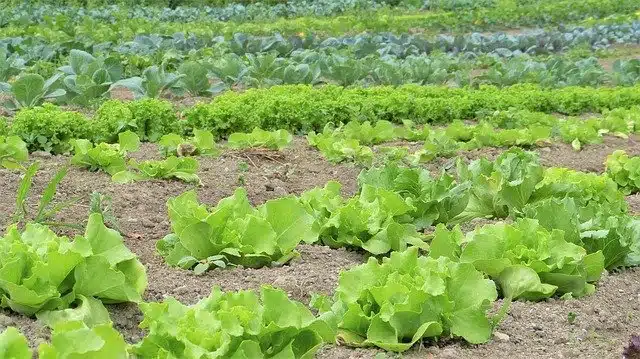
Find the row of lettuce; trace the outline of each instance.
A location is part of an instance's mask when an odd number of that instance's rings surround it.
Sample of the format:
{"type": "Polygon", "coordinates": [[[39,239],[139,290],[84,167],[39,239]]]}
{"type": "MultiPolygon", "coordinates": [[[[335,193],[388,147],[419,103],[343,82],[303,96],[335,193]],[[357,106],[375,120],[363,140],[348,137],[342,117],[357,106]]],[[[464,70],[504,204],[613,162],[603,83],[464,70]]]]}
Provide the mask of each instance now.
{"type": "Polygon", "coordinates": [[[156,141],[165,134],[191,135],[194,129],[212,131],[215,138],[225,138],[235,132],[250,132],[255,128],[270,130],[284,129],[296,133],[320,132],[329,123],[369,122],[373,124],[380,120],[401,124],[407,120],[419,124],[443,124],[458,120],[470,120],[493,111],[510,109],[571,115],[602,112],[619,108],[630,108],[640,103],[640,91],[635,87],[600,88],[572,87],[550,90],[530,85],[520,85],[504,88],[487,86],[476,89],[422,86],[347,88],[329,85],[317,88],[298,85],[294,86],[277,86],[266,89],[251,89],[241,93],[228,92],[215,98],[211,103],[197,104],[179,113],[169,101],[150,99],[126,102],[111,100],[101,105],[92,117],[73,111],[65,110],[50,104],[18,111],[14,117],[0,121],[0,134],[16,135],[26,142],[30,151],[42,150],[57,153],[69,151],[71,139],[87,139],[97,143],[114,143],[118,141],[118,134],[129,130],[136,133],[142,141],[156,141]]]}
{"type": "MultiPolygon", "coordinates": [[[[539,300],[557,295],[567,298],[592,294],[603,271],[637,265],[640,260],[640,222],[628,213],[623,194],[611,178],[623,183],[623,192],[638,178],[640,158],[630,158],[617,151],[608,160],[610,175],[589,174],[561,168],[542,169],[535,154],[514,148],[500,155],[494,162],[482,158],[468,163],[458,160],[455,170],[432,177],[427,170],[390,164],[365,170],[358,177],[359,191],[354,197],[342,198],[337,181],[301,194],[274,199],[254,208],[242,188],[213,207],[198,202],[196,191],[189,191],[167,202],[172,233],[156,243],[158,251],[170,265],[201,272],[216,267],[242,266],[255,268],[286,263],[298,255],[295,249],[301,243],[318,243],[334,247],[359,248],[373,255],[366,263],[342,272],[333,298],[316,294],[311,301],[317,315],[279,290],[264,286],[259,295],[251,291],[223,293],[215,287],[210,296],[189,307],[170,297],[159,303],[139,303],[144,316],[141,327],[149,331],[139,343],[128,345],[114,328],[102,303],[139,302],[147,284],[143,266],[125,246],[119,233],[104,226],[100,214],[90,215],[85,234],[72,240],[59,236],[42,224],[27,224],[23,229],[12,225],[0,242],[5,249],[1,252],[3,305],[25,315],[35,315],[52,330],[52,340],[37,349],[42,358],[54,358],[63,353],[125,357],[129,354],[142,358],[197,358],[210,353],[223,357],[248,358],[278,355],[289,358],[310,358],[322,344],[339,342],[352,346],[375,346],[391,351],[403,352],[422,339],[447,336],[460,337],[471,343],[487,342],[511,300],[539,300]],[[463,234],[458,225],[475,219],[504,219],[463,234]],[[487,314],[497,298],[507,299],[496,315],[487,314]],[[79,337],[92,339],[69,344],[79,337]]],[[[31,357],[26,341],[14,328],[0,335],[0,346],[15,351],[14,358],[31,357]]]]}
{"type": "Polygon", "coordinates": [[[305,32],[332,34],[358,33],[365,31],[406,33],[413,29],[432,31],[458,31],[485,30],[532,26],[547,26],[582,21],[589,18],[601,19],[610,16],[623,17],[626,21],[636,16],[637,4],[632,0],[565,0],[557,1],[545,0],[523,3],[517,0],[501,0],[500,6],[457,11],[407,11],[391,9],[383,9],[376,11],[358,11],[345,15],[329,17],[300,17],[292,19],[282,18],[248,22],[220,21],[205,20],[182,22],[162,21],[158,19],[135,18],[117,19],[110,23],[100,18],[83,17],[76,23],[64,15],[56,16],[45,16],[43,24],[28,24],[29,15],[20,18],[28,22],[6,23],[0,30],[0,36],[7,37],[38,33],[55,40],[64,40],[79,34],[98,41],[118,41],[123,38],[132,39],[137,33],[151,33],[172,34],[177,32],[212,35],[230,35],[236,32],[265,35],[279,32],[290,34],[305,32]]]}
{"type": "Polygon", "coordinates": [[[608,71],[593,57],[576,61],[560,57],[553,57],[544,61],[537,61],[525,56],[502,60],[489,59],[487,66],[479,70],[470,61],[444,56],[433,57],[411,56],[401,60],[390,58],[372,58],[356,59],[339,55],[303,54],[288,59],[278,58],[276,53],[252,55],[242,58],[236,55],[227,55],[208,63],[189,61],[174,63],[175,70],[169,72],[167,63],[160,66],[153,65],[144,69],[139,76],[124,78],[124,68],[115,57],[96,58],[86,52],[72,49],[68,65],[60,66],[49,79],[35,73],[25,73],[19,64],[10,61],[0,73],[0,80],[10,80],[10,82],[0,82],[0,91],[6,98],[1,105],[9,110],[35,106],[47,101],[63,104],[89,106],[105,99],[120,89],[127,89],[134,98],[157,98],[165,96],[212,96],[228,90],[242,88],[265,88],[282,84],[306,84],[311,85],[334,84],[342,86],[402,85],[407,84],[430,85],[446,85],[460,87],[477,87],[482,85],[509,86],[520,83],[530,83],[548,87],[585,86],[635,86],[640,80],[640,59],[615,60],[612,70],[608,71]]]}

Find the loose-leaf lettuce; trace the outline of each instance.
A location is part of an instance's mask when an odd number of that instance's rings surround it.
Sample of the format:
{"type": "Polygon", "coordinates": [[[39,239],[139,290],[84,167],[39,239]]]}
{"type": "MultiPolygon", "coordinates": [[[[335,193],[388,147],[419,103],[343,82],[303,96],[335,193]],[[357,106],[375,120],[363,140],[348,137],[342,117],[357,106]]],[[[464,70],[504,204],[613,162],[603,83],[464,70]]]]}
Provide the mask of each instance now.
{"type": "Polygon", "coordinates": [[[598,280],[604,268],[604,257],[601,251],[596,251],[590,254],[581,246],[567,241],[564,237],[564,232],[560,230],[547,230],[534,219],[517,219],[513,224],[500,223],[483,226],[467,234],[466,238],[450,233],[441,225],[436,231],[432,244],[437,250],[429,255],[435,257],[457,258],[462,263],[470,263],[478,270],[490,276],[500,288],[504,297],[514,299],[538,300],[550,297],[556,293],[567,294],[577,297],[594,293],[595,287],[591,283],[598,280]]]}
{"type": "Polygon", "coordinates": [[[191,359],[212,358],[257,359],[264,358],[311,359],[322,344],[335,342],[335,322],[332,315],[315,316],[301,303],[290,300],[284,291],[268,287],[262,287],[259,297],[254,291],[223,292],[217,287],[212,290],[210,296],[191,306],[186,306],[171,297],[156,303],[144,303],[140,305],[144,318],[141,327],[148,330],[148,334],[143,340],[132,347],[131,352],[141,358],[156,359],[191,359]]]}
{"type": "Polygon", "coordinates": [[[345,201],[338,207],[333,209],[328,219],[324,220],[320,235],[321,242],[331,247],[352,247],[361,248],[375,255],[385,254],[391,251],[401,251],[410,246],[417,246],[424,249],[428,247],[414,225],[411,222],[410,214],[417,209],[400,195],[387,189],[374,187],[367,184],[363,185],[359,194],[345,201]]]}
{"type": "Polygon", "coordinates": [[[84,358],[107,359],[128,359],[127,345],[122,335],[114,329],[108,313],[100,301],[96,299],[79,296],[79,305],[75,308],[57,311],[43,312],[37,318],[52,329],[51,343],[42,343],[38,349],[39,357],[43,359],[77,359],[84,358]]]}
{"type": "Polygon", "coordinates": [[[101,215],[95,213],[90,215],[84,237],[78,237],[76,241],[82,249],[85,258],[75,269],[75,279],[74,292],[78,295],[97,297],[106,303],[133,302],[139,302],[147,284],[146,269],[134,254],[124,244],[122,236],[116,231],[105,226],[101,215]]]}
{"type": "Polygon", "coordinates": [[[200,155],[209,156],[217,156],[220,151],[216,148],[213,134],[209,131],[194,129],[193,132],[193,138],[185,139],[176,134],[168,134],[161,137],[158,143],[162,155],[166,157],[173,156],[183,157],[200,155]]]}
{"type": "Polygon", "coordinates": [[[212,266],[223,267],[228,264],[241,265],[248,267],[262,267],[274,263],[281,264],[287,262],[297,255],[295,248],[301,241],[308,243],[317,242],[318,235],[317,228],[313,227],[314,218],[299,200],[292,196],[271,200],[256,208],[252,207],[243,188],[238,188],[233,195],[222,200],[210,212],[205,206],[198,203],[195,191],[190,191],[168,201],[169,216],[173,232],[157,243],[157,249],[169,264],[187,269],[196,266],[196,271],[201,272],[212,266]]]}
{"type": "Polygon", "coordinates": [[[497,296],[496,285],[468,263],[457,263],[445,258],[436,259],[419,256],[417,248],[411,248],[403,252],[394,252],[381,262],[371,257],[368,262],[341,273],[332,310],[339,317],[338,334],[339,340],[350,346],[375,346],[391,351],[400,352],[405,351],[424,338],[451,336],[461,337],[472,344],[483,343],[490,339],[493,327],[486,313],[497,296]]]}
{"type": "Polygon", "coordinates": [[[361,186],[365,184],[390,190],[400,195],[416,208],[409,213],[414,224],[420,229],[439,223],[445,223],[462,212],[467,206],[469,199],[470,182],[457,183],[452,176],[444,173],[438,178],[432,178],[427,170],[423,169],[399,167],[393,164],[388,164],[384,166],[362,171],[357,179],[361,186]]]}
{"type": "Polygon", "coordinates": [[[20,163],[26,161],[28,158],[28,150],[25,142],[17,136],[0,136],[0,166],[9,169],[18,169],[22,168],[20,163]]]}
{"type": "Polygon", "coordinates": [[[171,156],[163,160],[148,160],[139,162],[132,159],[128,164],[132,167],[128,170],[119,172],[112,176],[113,181],[119,183],[127,183],[138,180],[161,179],[175,179],[189,183],[201,184],[201,180],[196,173],[199,167],[199,163],[195,158],[187,157],[179,157],[171,156]]]}
{"type": "Polygon", "coordinates": [[[0,335],[0,358],[13,359],[32,359],[32,351],[29,347],[25,337],[19,330],[14,327],[7,327],[0,335]]]}
{"type": "Polygon", "coordinates": [[[251,133],[233,133],[228,137],[228,146],[235,149],[250,148],[264,148],[276,150],[280,150],[290,145],[294,137],[287,130],[270,131],[266,131],[259,128],[255,128],[251,133]]]}
{"type": "Polygon", "coordinates": [[[83,261],[83,256],[77,242],[72,241],[65,237],[59,237],[46,226],[38,224],[28,224],[22,232],[15,226],[10,227],[4,237],[0,238],[0,292],[2,296],[2,306],[26,315],[32,315],[38,311],[66,307],[72,299],[66,297],[73,285],[73,272],[76,266],[83,261]]]}
{"type": "Polygon", "coordinates": [[[519,212],[530,199],[534,192],[538,183],[542,180],[544,172],[535,153],[524,151],[518,148],[513,148],[501,154],[493,163],[483,158],[466,165],[462,161],[458,161],[458,178],[460,182],[469,181],[471,185],[471,193],[467,208],[453,220],[457,222],[463,222],[475,218],[504,218],[511,212],[519,212]]]}
{"type": "Polygon", "coordinates": [[[640,156],[630,157],[622,150],[617,150],[607,157],[605,162],[607,175],[615,181],[618,185],[620,190],[626,195],[637,192],[640,188],[640,156]]]}
{"type": "Polygon", "coordinates": [[[74,155],[71,160],[72,164],[86,168],[90,171],[102,170],[112,175],[126,170],[126,156],[128,152],[137,151],[140,143],[139,137],[134,133],[129,131],[118,134],[119,140],[118,144],[113,144],[101,143],[95,146],[89,141],[85,139],[77,139],[72,141],[74,148],[74,155]]]}

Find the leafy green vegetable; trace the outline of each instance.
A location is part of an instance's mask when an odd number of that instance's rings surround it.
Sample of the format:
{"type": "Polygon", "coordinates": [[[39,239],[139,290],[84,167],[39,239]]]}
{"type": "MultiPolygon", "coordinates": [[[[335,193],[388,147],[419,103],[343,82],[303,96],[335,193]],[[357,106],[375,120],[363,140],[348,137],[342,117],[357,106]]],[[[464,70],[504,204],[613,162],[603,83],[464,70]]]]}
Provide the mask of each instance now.
{"type": "Polygon", "coordinates": [[[61,77],[61,74],[57,74],[46,80],[40,74],[31,74],[27,73],[19,76],[12,84],[0,83],[0,92],[9,92],[13,97],[1,103],[3,107],[10,109],[17,109],[37,106],[42,104],[44,100],[58,98],[66,94],[66,90],[58,88],[58,81],[61,77]]]}
{"type": "Polygon", "coordinates": [[[615,182],[610,177],[591,173],[581,172],[564,168],[554,168],[552,167],[545,170],[543,179],[537,185],[534,193],[530,200],[532,202],[551,197],[563,198],[567,196],[575,199],[577,206],[584,208],[592,205],[605,206],[611,209],[612,213],[624,213],[627,209],[627,205],[623,195],[619,190],[615,182]]]}
{"type": "Polygon", "coordinates": [[[529,201],[535,190],[537,184],[543,179],[543,170],[538,161],[537,153],[523,151],[518,148],[513,148],[499,155],[495,162],[490,162],[485,159],[476,160],[467,166],[462,161],[458,161],[458,173],[459,181],[469,181],[471,185],[471,193],[467,208],[452,221],[456,222],[463,222],[475,218],[506,217],[510,211],[520,212],[525,204],[529,201]]]}
{"type": "Polygon", "coordinates": [[[32,351],[29,347],[25,337],[19,330],[14,327],[7,327],[0,335],[0,357],[10,359],[32,359],[32,351]]]}
{"type": "Polygon", "coordinates": [[[157,249],[169,265],[176,266],[187,269],[193,268],[200,273],[212,267],[224,267],[229,264],[255,268],[276,264],[284,264],[299,254],[294,249],[301,241],[312,243],[317,241],[318,235],[317,229],[312,227],[314,219],[297,199],[291,196],[269,201],[253,209],[243,188],[238,188],[233,195],[222,200],[210,212],[205,206],[198,203],[196,193],[190,191],[168,201],[169,215],[173,232],[157,243],[157,249]]]}
{"type": "Polygon", "coordinates": [[[124,359],[128,358],[127,345],[121,334],[114,329],[108,313],[100,301],[95,299],[79,296],[80,303],[78,307],[59,311],[44,312],[37,317],[52,329],[51,343],[41,343],[38,349],[39,357],[45,359],[68,359],[89,357],[94,358],[105,358],[124,359]]]}
{"type": "Polygon", "coordinates": [[[624,265],[635,265],[640,238],[638,231],[638,220],[625,213],[618,213],[618,208],[595,203],[579,208],[574,198],[567,197],[562,199],[551,198],[531,203],[525,207],[524,213],[526,217],[538,220],[541,225],[550,230],[557,229],[564,231],[566,240],[584,247],[588,253],[602,252],[604,259],[604,266],[608,271],[624,265]]]}
{"type": "Polygon", "coordinates": [[[316,222],[320,227],[320,241],[326,245],[333,247],[354,247],[361,248],[375,255],[385,254],[391,251],[401,251],[410,246],[416,246],[423,249],[428,247],[414,225],[410,223],[412,219],[411,214],[417,211],[410,199],[405,199],[399,194],[389,190],[364,184],[358,195],[338,204],[338,200],[335,187],[327,186],[324,191],[317,191],[312,195],[308,193],[303,196],[303,201],[310,210],[316,216],[316,222]],[[318,198],[323,195],[329,198],[318,198]]]}
{"type": "Polygon", "coordinates": [[[75,294],[96,297],[106,303],[139,302],[147,285],[146,269],[138,259],[136,255],[125,246],[122,236],[116,231],[105,226],[101,215],[93,213],[89,217],[84,237],[76,237],[76,242],[85,259],[76,266],[74,273],[75,284],[73,290],[75,294]]]}
{"type": "Polygon", "coordinates": [[[213,134],[211,132],[195,129],[193,131],[194,137],[190,139],[184,139],[180,136],[172,133],[161,137],[158,143],[162,155],[166,157],[172,156],[176,156],[180,157],[200,155],[211,156],[216,156],[220,153],[216,147],[213,134]]]}
{"type": "Polygon", "coordinates": [[[113,144],[101,143],[94,146],[90,141],[82,139],[73,140],[74,151],[74,155],[71,160],[72,164],[86,168],[90,171],[102,170],[111,175],[114,175],[119,172],[126,170],[126,162],[125,157],[128,152],[138,150],[140,142],[139,137],[131,131],[119,133],[119,140],[118,144],[113,144]]]}
{"type": "Polygon", "coordinates": [[[249,148],[258,147],[279,150],[289,146],[293,140],[293,136],[286,130],[270,131],[266,131],[259,128],[255,128],[251,133],[234,133],[229,136],[228,141],[229,147],[237,149],[240,148],[249,148]]]}
{"type": "Polygon", "coordinates": [[[58,68],[65,75],[63,82],[67,89],[67,94],[72,102],[84,106],[88,105],[91,100],[97,99],[102,97],[106,94],[113,83],[121,79],[123,70],[122,66],[118,59],[114,57],[98,58],[84,51],[76,49],[72,49],[69,54],[69,64],[58,68]]]}
{"type": "Polygon", "coordinates": [[[477,270],[487,274],[498,284],[505,298],[532,300],[538,300],[552,296],[557,292],[561,294],[569,293],[575,297],[591,294],[596,290],[592,283],[598,280],[604,268],[604,256],[600,250],[590,254],[582,247],[567,240],[563,231],[557,230],[548,231],[532,218],[517,219],[514,224],[497,223],[477,228],[464,238],[459,230],[452,235],[441,224],[437,229],[431,246],[439,249],[429,255],[435,257],[459,258],[459,262],[473,264],[477,270]]]}
{"type": "Polygon", "coordinates": [[[0,166],[9,169],[18,169],[22,168],[21,162],[28,160],[28,152],[26,143],[17,136],[0,136],[0,166]]]}
{"type": "Polygon", "coordinates": [[[0,291],[2,295],[2,306],[27,315],[32,315],[38,311],[65,307],[74,299],[66,297],[73,285],[73,272],[76,266],[83,261],[83,254],[77,242],[72,242],[66,237],[60,237],[45,226],[38,224],[27,224],[24,231],[20,232],[16,225],[9,227],[4,237],[0,238],[0,291]]]}
{"type": "Polygon", "coordinates": [[[310,145],[318,148],[327,160],[334,163],[338,163],[347,160],[352,160],[365,165],[370,164],[373,160],[373,150],[369,147],[360,145],[360,141],[353,139],[341,139],[332,135],[323,134],[316,134],[312,132],[306,137],[310,145]]]}
{"type": "Polygon", "coordinates": [[[264,286],[259,297],[254,291],[223,292],[218,288],[213,288],[210,296],[191,306],[186,306],[171,297],[159,303],[142,303],[140,307],[145,317],[140,327],[147,329],[149,334],[140,342],[130,348],[133,354],[143,358],[164,358],[199,359],[204,357],[248,359],[261,358],[311,359],[322,344],[335,342],[335,321],[332,315],[323,315],[317,318],[302,304],[289,299],[284,291],[264,286]]]}
{"type": "Polygon", "coordinates": [[[122,171],[117,173],[112,176],[113,181],[119,183],[126,183],[139,180],[160,179],[175,179],[190,183],[200,184],[201,182],[196,173],[199,167],[199,163],[195,158],[171,156],[163,160],[149,160],[138,162],[133,159],[129,162],[131,169],[126,171],[122,171]]]}
{"type": "Polygon", "coordinates": [[[493,327],[486,313],[497,296],[495,284],[486,278],[469,263],[457,263],[445,258],[436,259],[419,256],[417,248],[411,248],[403,252],[394,252],[380,263],[374,258],[369,258],[368,262],[341,273],[332,311],[339,316],[338,339],[350,346],[376,346],[386,350],[400,352],[408,350],[411,346],[425,338],[448,336],[461,337],[471,343],[482,343],[490,340],[493,327]]]}
{"type": "Polygon", "coordinates": [[[145,269],[134,254],[127,249],[118,233],[105,227],[99,214],[92,214],[89,219],[85,236],[71,241],[66,237],[59,237],[46,226],[32,223],[26,225],[24,231],[20,232],[16,225],[9,227],[5,236],[0,239],[0,291],[2,295],[2,306],[27,315],[32,315],[42,310],[48,310],[68,307],[77,295],[94,296],[106,302],[139,301],[146,286],[146,278],[145,269]]]}
{"type": "Polygon", "coordinates": [[[629,157],[624,150],[617,150],[607,157],[605,162],[607,175],[615,181],[618,185],[620,190],[627,195],[636,192],[640,189],[640,157],[629,157]]]}
{"type": "Polygon", "coordinates": [[[424,169],[397,167],[399,166],[391,164],[385,166],[362,171],[358,178],[359,186],[365,184],[386,189],[400,195],[416,208],[409,213],[418,229],[425,228],[438,223],[446,223],[466,209],[469,199],[470,182],[457,183],[452,176],[445,173],[435,179],[431,177],[428,170],[424,169]]]}

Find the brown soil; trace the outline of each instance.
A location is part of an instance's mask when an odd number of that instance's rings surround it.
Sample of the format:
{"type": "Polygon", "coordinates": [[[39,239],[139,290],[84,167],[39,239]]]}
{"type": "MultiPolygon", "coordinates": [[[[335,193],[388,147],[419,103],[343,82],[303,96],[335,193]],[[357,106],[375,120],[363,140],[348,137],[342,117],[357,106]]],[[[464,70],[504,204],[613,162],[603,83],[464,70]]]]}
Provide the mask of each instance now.
{"type": "MultiPolygon", "coordinates": [[[[151,301],[173,296],[186,303],[192,303],[208,295],[212,286],[219,285],[225,290],[254,289],[265,283],[285,289],[291,298],[307,303],[313,292],[332,294],[340,271],[364,262],[362,253],[305,244],[299,247],[300,257],[288,265],[279,268],[214,270],[197,277],[190,272],[168,267],[155,250],[155,242],[170,232],[165,204],[167,199],[193,187],[180,182],[166,181],[148,181],[122,185],[113,184],[108,175],[71,167],[68,175],[60,186],[56,200],[80,197],[80,201],[60,215],[58,220],[70,223],[82,223],[86,218],[90,192],[97,191],[112,197],[114,212],[128,247],[136,253],[147,269],[149,284],[145,299],[151,301]]],[[[488,358],[528,358],[533,355],[543,358],[619,358],[622,345],[633,331],[640,327],[640,316],[634,315],[640,305],[640,283],[638,270],[630,270],[603,278],[596,294],[579,300],[554,300],[538,303],[514,303],[509,315],[497,330],[510,337],[477,346],[466,345],[458,341],[445,341],[438,344],[427,343],[404,354],[406,358],[488,358]],[[573,325],[566,319],[570,311],[578,315],[573,325]]],[[[291,149],[269,155],[258,152],[228,152],[217,158],[199,158],[203,187],[197,189],[201,202],[212,204],[231,194],[237,186],[244,182],[250,199],[255,205],[287,194],[298,194],[315,186],[322,186],[329,180],[336,180],[343,184],[343,195],[352,195],[356,190],[356,178],[360,168],[350,164],[333,165],[326,162],[318,152],[307,147],[303,138],[296,138],[291,149]]],[[[615,149],[622,148],[633,154],[640,154],[640,149],[635,140],[607,138],[604,145],[587,146],[582,152],[575,152],[567,145],[555,145],[539,151],[545,165],[563,166],[582,170],[601,171],[604,158],[615,149]]],[[[137,328],[142,316],[134,304],[108,305],[116,326],[130,343],[139,340],[144,333],[137,328]]],[[[0,171],[0,226],[7,225],[12,212],[20,174],[4,170],[0,171]]],[[[4,310],[0,315],[0,328],[15,325],[26,334],[32,346],[48,338],[48,332],[33,320],[4,310]]],[[[55,171],[68,163],[68,157],[36,153],[31,156],[43,163],[34,183],[34,193],[39,193],[55,171]]],[[[327,347],[318,354],[317,358],[374,358],[377,350],[327,347]]],[[[158,157],[155,145],[146,144],[133,156],[138,159],[158,157]]],[[[465,153],[465,157],[476,158],[482,155],[494,157],[502,150],[487,149],[465,153]]],[[[441,168],[445,161],[435,162],[428,166],[434,170],[441,168]]],[[[480,221],[465,227],[470,229],[485,222],[480,221]]]]}

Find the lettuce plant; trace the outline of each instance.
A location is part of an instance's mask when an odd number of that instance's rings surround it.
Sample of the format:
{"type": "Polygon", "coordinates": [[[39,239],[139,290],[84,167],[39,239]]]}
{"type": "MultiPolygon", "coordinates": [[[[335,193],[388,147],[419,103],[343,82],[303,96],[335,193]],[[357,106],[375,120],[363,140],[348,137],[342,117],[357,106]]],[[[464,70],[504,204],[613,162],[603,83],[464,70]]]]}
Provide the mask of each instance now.
{"type": "Polygon", "coordinates": [[[76,358],[84,357],[124,359],[128,358],[127,345],[122,335],[113,328],[113,324],[106,309],[99,300],[90,297],[78,296],[78,304],[75,308],[55,311],[51,311],[39,313],[38,320],[52,329],[51,343],[41,343],[38,348],[39,358],[47,359],[76,358]]]}
{"type": "Polygon", "coordinates": [[[626,195],[637,192],[640,188],[640,157],[629,157],[624,150],[617,150],[607,157],[605,162],[607,175],[615,181],[618,185],[620,190],[626,195]]]}
{"type": "Polygon", "coordinates": [[[276,150],[280,150],[289,146],[293,140],[293,136],[286,130],[270,131],[266,131],[256,127],[251,133],[233,133],[228,137],[228,146],[235,149],[242,148],[264,148],[276,150]]]}
{"type": "Polygon", "coordinates": [[[432,178],[428,170],[424,169],[400,167],[391,163],[384,166],[362,171],[357,179],[360,186],[366,184],[371,186],[378,187],[397,193],[416,208],[408,213],[414,224],[420,229],[439,223],[445,223],[462,212],[467,206],[469,199],[470,182],[457,183],[453,177],[445,173],[437,178],[432,178]]]}
{"type": "Polygon", "coordinates": [[[498,295],[493,281],[487,279],[469,263],[457,263],[446,258],[434,259],[418,255],[418,248],[411,248],[403,252],[395,252],[380,262],[372,256],[368,262],[341,273],[331,309],[339,318],[338,340],[350,346],[375,346],[391,351],[400,352],[408,350],[411,346],[426,338],[437,338],[447,336],[460,337],[469,342],[476,344],[486,342],[491,338],[493,324],[487,313],[498,295]]]}
{"type": "Polygon", "coordinates": [[[204,205],[198,204],[196,192],[190,191],[168,201],[169,215],[173,232],[157,243],[157,249],[169,265],[188,269],[193,268],[200,273],[212,267],[224,267],[229,264],[255,268],[287,262],[297,255],[295,248],[300,242],[312,243],[318,240],[318,231],[312,227],[314,219],[295,197],[285,197],[267,202],[256,208],[251,206],[244,189],[238,188],[233,195],[220,201],[217,206],[210,210],[204,205]]]}
{"type": "Polygon", "coordinates": [[[535,153],[524,151],[518,148],[513,148],[501,154],[493,163],[483,158],[468,165],[458,160],[458,179],[462,182],[467,181],[471,182],[471,192],[469,202],[464,211],[452,220],[456,222],[463,222],[475,218],[503,218],[513,211],[521,211],[532,196],[538,183],[543,179],[543,170],[535,153]]]}
{"type": "Polygon", "coordinates": [[[429,256],[434,258],[447,257],[463,263],[470,263],[478,270],[490,276],[498,285],[504,297],[514,299],[537,300],[547,298],[557,293],[579,297],[593,293],[596,289],[592,283],[598,280],[604,268],[604,257],[601,251],[588,254],[584,248],[567,240],[562,230],[547,230],[539,224],[537,220],[525,218],[516,220],[514,224],[497,223],[480,227],[464,236],[458,228],[451,232],[441,225],[437,226],[429,256]]]}
{"type": "Polygon", "coordinates": [[[382,255],[392,251],[401,251],[410,246],[415,246],[426,249],[427,245],[413,224],[411,214],[416,211],[416,207],[412,205],[410,199],[406,199],[396,192],[366,184],[363,185],[359,194],[347,200],[341,200],[336,192],[340,189],[328,184],[323,190],[316,189],[306,193],[301,197],[308,211],[316,216],[315,224],[320,228],[320,241],[324,244],[334,248],[341,247],[350,247],[361,248],[375,255],[382,255]]]}
{"type": "Polygon", "coordinates": [[[164,157],[175,156],[181,157],[201,155],[212,156],[218,156],[219,151],[216,147],[213,134],[209,131],[194,129],[193,132],[194,138],[186,139],[176,134],[170,134],[162,136],[159,141],[160,152],[164,157]]]}
{"type": "Polygon", "coordinates": [[[119,172],[112,176],[113,181],[119,183],[126,183],[139,180],[160,179],[175,179],[189,183],[200,184],[200,179],[196,173],[199,167],[199,163],[195,158],[171,156],[163,160],[149,160],[138,162],[132,159],[129,163],[131,169],[119,172]]]}
{"type": "Polygon", "coordinates": [[[235,358],[239,359],[272,358],[311,359],[322,344],[335,342],[335,322],[330,315],[315,317],[303,304],[289,299],[284,291],[264,286],[259,295],[252,291],[223,292],[218,288],[213,288],[210,296],[191,306],[187,306],[170,297],[161,302],[139,304],[144,316],[141,326],[149,332],[142,340],[131,348],[131,353],[141,358],[178,358],[185,359],[216,358],[235,358]]]}
{"type": "Polygon", "coordinates": [[[357,162],[366,165],[372,163],[373,159],[373,152],[371,148],[367,146],[362,146],[358,140],[354,139],[343,139],[330,135],[322,134],[316,134],[312,132],[307,137],[308,143],[319,150],[327,160],[333,163],[337,163],[349,160],[357,162]]]}
{"type": "Polygon", "coordinates": [[[46,226],[39,224],[27,224],[24,230],[20,231],[15,225],[10,227],[4,237],[0,238],[0,293],[2,297],[2,306],[27,315],[32,315],[40,311],[68,307],[77,295],[94,296],[106,302],[116,302],[139,301],[147,283],[145,269],[134,254],[126,248],[119,234],[105,226],[100,215],[94,214],[89,217],[85,235],[77,237],[72,241],[66,237],[58,236],[46,226]]]}
{"type": "Polygon", "coordinates": [[[22,168],[21,163],[28,159],[28,152],[26,143],[17,136],[0,136],[0,166],[9,169],[18,169],[22,168]]]}
{"type": "Polygon", "coordinates": [[[32,359],[33,355],[32,351],[29,347],[26,338],[19,330],[14,327],[7,327],[0,335],[0,355],[5,358],[20,359],[32,359]]]}
{"type": "Polygon", "coordinates": [[[126,170],[126,156],[129,151],[138,151],[140,142],[139,137],[130,131],[118,134],[119,140],[117,144],[113,144],[101,143],[94,146],[90,141],[83,139],[72,140],[74,148],[74,155],[71,160],[72,164],[85,168],[91,171],[101,170],[111,175],[114,175],[119,172],[126,170]]]}

